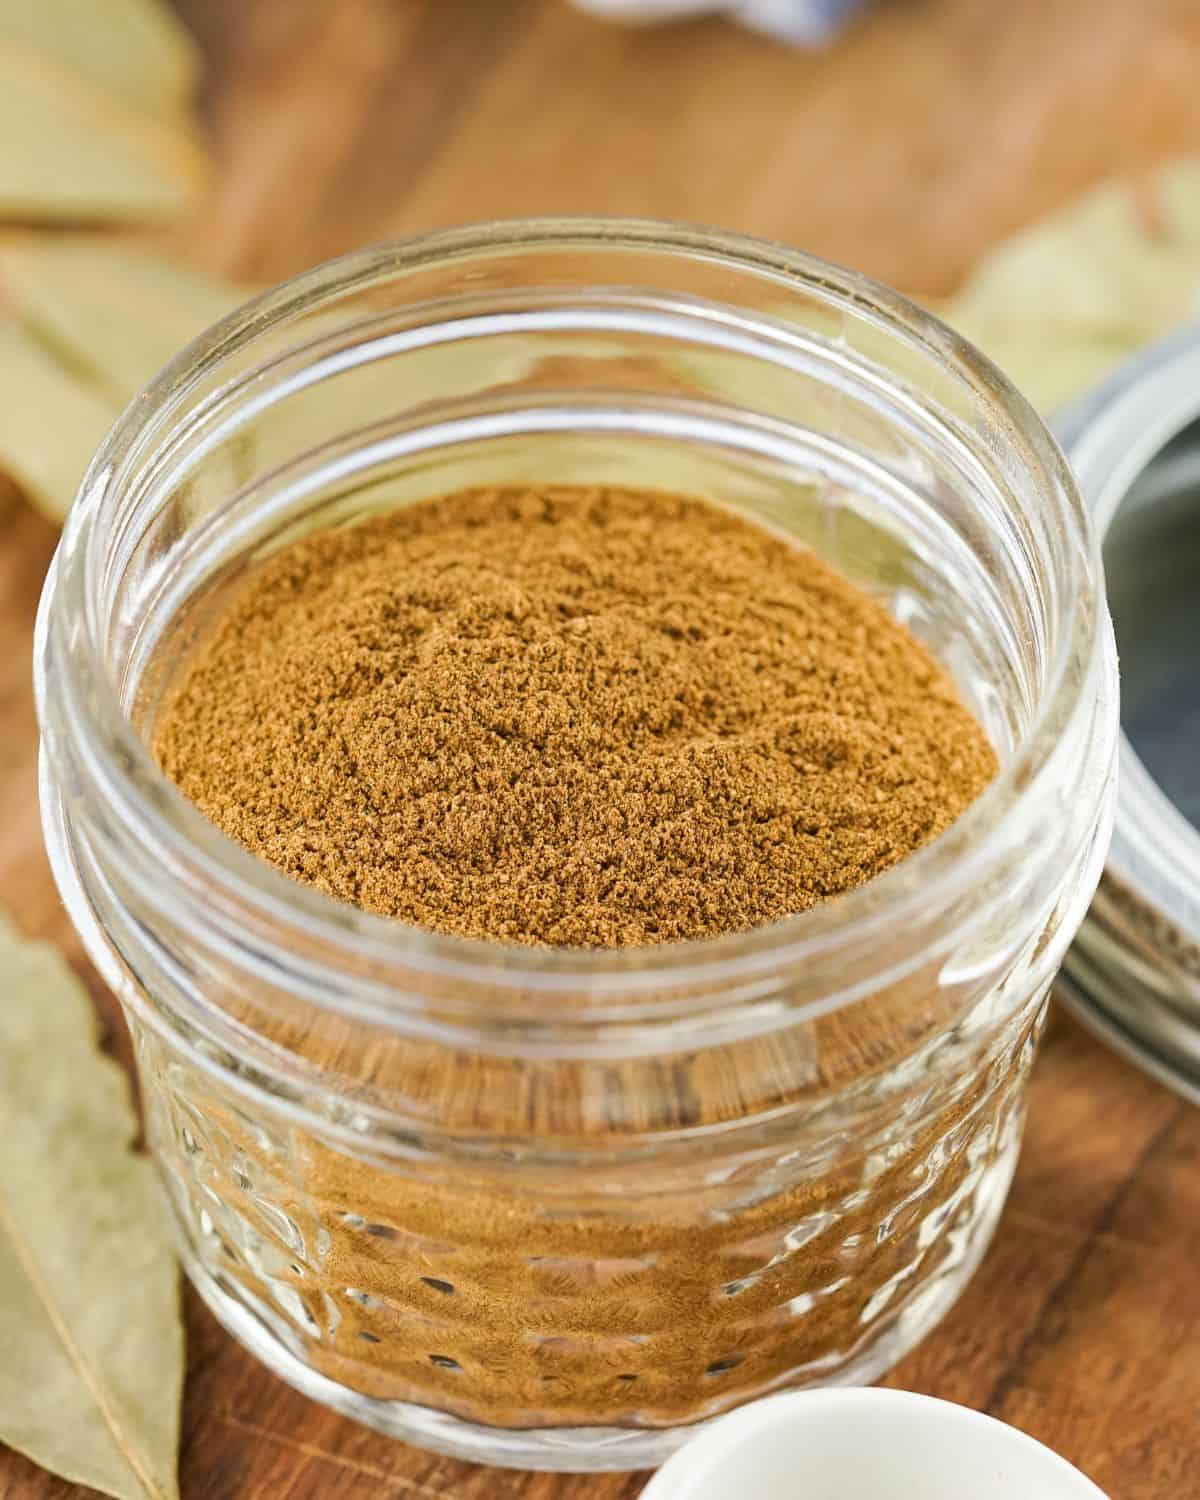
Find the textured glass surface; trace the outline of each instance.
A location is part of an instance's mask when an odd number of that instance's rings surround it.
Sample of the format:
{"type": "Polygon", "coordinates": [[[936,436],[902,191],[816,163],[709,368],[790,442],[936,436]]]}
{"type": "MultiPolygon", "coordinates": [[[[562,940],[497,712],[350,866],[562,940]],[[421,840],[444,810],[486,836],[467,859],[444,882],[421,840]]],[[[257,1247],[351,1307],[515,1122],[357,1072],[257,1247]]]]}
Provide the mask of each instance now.
{"type": "Polygon", "coordinates": [[[914,1057],[915,1079],[872,1133],[852,1133],[828,1160],[839,1123],[836,1107],[795,1130],[789,1153],[751,1166],[703,1154],[672,1188],[658,1185],[653,1168],[638,1177],[542,1170],[525,1183],[509,1166],[465,1172],[445,1163],[377,1160],[262,1112],[248,1118],[236,1100],[143,1031],[138,1038],[154,1148],[165,1167],[192,1271],[219,1313],[226,1297],[250,1307],[266,1329],[313,1369],[373,1402],[426,1404],[478,1422],[514,1428],[582,1425],[656,1426],[695,1420],[782,1384],[870,1381],[935,1323],[978,1262],[1007,1191],[1019,1144],[1022,1091],[1042,996],[1036,993],[991,1037],[968,1075],[943,1079],[945,1039],[914,1057]],[[706,1181],[720,1164],[722,1185],[706,1181]]]}

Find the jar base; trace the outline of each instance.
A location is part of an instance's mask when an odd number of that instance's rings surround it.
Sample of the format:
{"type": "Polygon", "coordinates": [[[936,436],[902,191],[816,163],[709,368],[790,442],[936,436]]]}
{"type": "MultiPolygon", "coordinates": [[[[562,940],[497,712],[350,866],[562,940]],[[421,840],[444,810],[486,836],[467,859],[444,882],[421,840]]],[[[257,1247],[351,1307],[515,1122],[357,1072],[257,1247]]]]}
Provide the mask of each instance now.
{"type": "MultiPolygon", "coordinates": [[[[572,1473],[619,1472],[655,1468],[716,1417],[689,1425],[670,1428],[562,1427],[518,1430],[487,1426],[413,1403],[384,1400],[360,1394],[315,1371],[246,1300],[245,1289],[230,1284],[195,1257],[185,1241],[178,1246],[189,1280],[223,1328],[275,1375],[307,1397],[358,1422],[413,1446],[463,1461],[503,1468],[572,1473]]],[[[871,1343],[869,1348],[831,1373],[806,1379],[802,1373],[782,1379],[774,1389],[868,1385],[877,1380],[932,1331],[955,1303],[982,1260],[998,1224],[1020,1149],[1019,1129],[985,1174],[976,1194],[978,1213],[949,1262],[871,1343]]]]}

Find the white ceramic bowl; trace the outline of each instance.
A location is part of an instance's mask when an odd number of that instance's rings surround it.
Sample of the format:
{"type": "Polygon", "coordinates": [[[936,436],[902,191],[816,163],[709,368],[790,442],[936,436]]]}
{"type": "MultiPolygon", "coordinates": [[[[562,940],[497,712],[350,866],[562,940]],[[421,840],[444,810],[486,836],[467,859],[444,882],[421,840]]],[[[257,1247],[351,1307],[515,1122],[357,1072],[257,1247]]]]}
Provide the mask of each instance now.
{"type": "Polygon", "coordinates": [[[1106,1500],[1101,1490],[1065,1460],[1019,1430],[962,1406],[911,1393],[884,1389],[856,1388],[796,1392],[754,1402],[722,1418],[681,1449],[656,1473],[641,1500],[967,1500],[1106,1500]]]}

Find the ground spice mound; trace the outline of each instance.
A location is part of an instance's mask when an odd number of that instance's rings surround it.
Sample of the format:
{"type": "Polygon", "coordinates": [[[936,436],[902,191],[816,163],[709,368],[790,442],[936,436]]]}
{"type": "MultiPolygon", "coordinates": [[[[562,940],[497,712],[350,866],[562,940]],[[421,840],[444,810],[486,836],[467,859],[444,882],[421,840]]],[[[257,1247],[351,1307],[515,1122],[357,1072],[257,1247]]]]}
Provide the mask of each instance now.
{"type": "Polygon", "coordinates": [[[614,947],[709,936],[772,921],[862,884],[939,834],[985,787],[997,765],[988,740],[933,657],[877,604],[818,559],[754,523],[699,499],[638,490],[557,488],[466,490],[293,543],[254,569],[191,661],[156,722],[154,748],[162,768],[220,829],[292,876],[375,912],[449,933],[524,943],[614,947]]]}

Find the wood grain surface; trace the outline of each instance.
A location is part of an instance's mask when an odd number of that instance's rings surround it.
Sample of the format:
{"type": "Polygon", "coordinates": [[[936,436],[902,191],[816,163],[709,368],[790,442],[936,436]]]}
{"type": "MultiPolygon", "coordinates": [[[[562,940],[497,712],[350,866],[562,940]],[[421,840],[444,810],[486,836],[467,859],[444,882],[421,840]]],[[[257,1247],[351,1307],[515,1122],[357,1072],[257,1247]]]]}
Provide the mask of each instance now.
{"type": "MultiPolygon", "coordinates": [[[[212,199],[180,238],[201,264],[242,275],[277,278],[366,240],[483,216],[530,212],[635,212],[696,219],[780,237],[920,292],[945,292],[989,243],[1100,177],[1200,147],[1200,3],[1184,0],[886,0],[825,56],[795,55],[712,20],[648,34],[614,30],[548,0],[181,0],[211,62],[203,102],[222,170],[212,199]]],[[[1118,1500],[1200,1500],[1200,1114],[1117,1060],[1060,1015],[1051,1024],[1033,1080],[1027,1145],[995,1246],[948,1321],[894,1371],[889,1383],[965,1402],[1020,1426],[1064,1453],[1118,1500]]],[[[184,1500],[360,1500],[633,1500],[643,1479],[534,1476],[473,1468],[419,1453],[328,1413],[288,1390],[234,1345],[189,1295],[190,1362],[180,1474],[184,1500]]],[[[36,811],[36,736],[28,669],[34,607],[56,534],[0,482],[0,897],[26,931],[59,941],[90,982],[114,1052],[128,1062],[128,1043],[113,1002],[90,974],[58,903],[42,851],[36,811]]],[[[0,1451],[2,1500],[66,1500],[86,1494],[0,1451]]]]}

